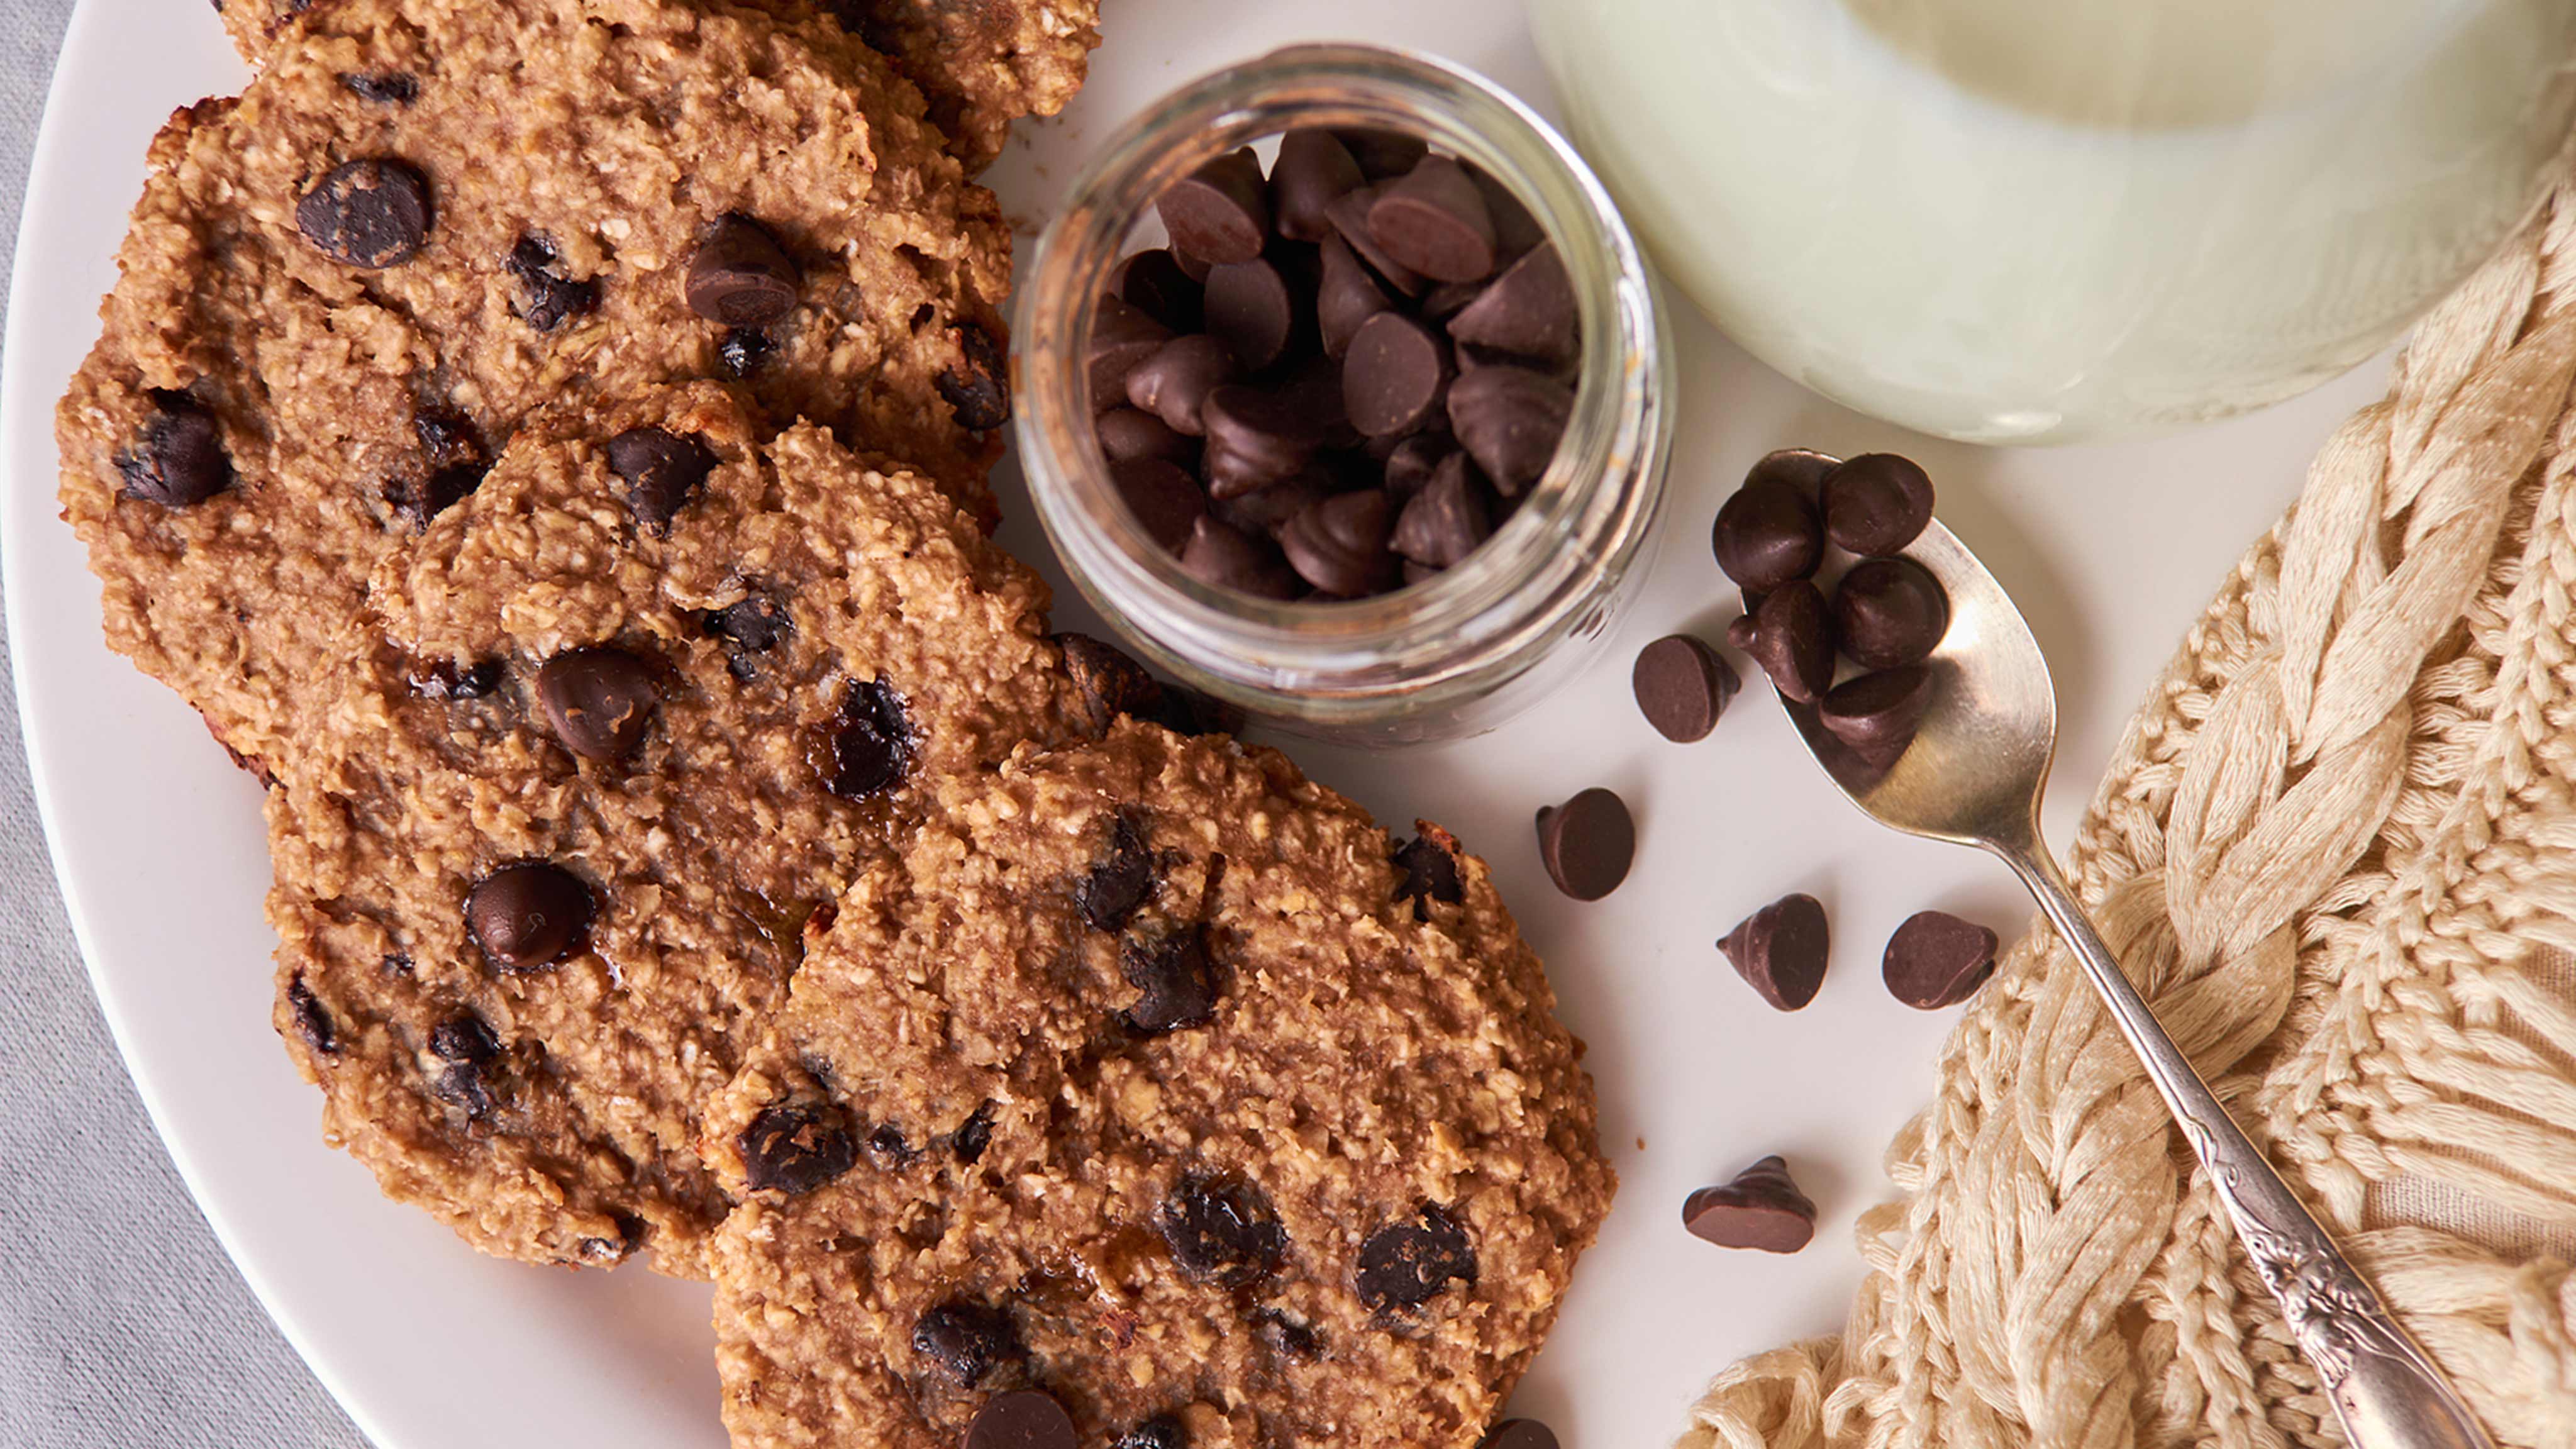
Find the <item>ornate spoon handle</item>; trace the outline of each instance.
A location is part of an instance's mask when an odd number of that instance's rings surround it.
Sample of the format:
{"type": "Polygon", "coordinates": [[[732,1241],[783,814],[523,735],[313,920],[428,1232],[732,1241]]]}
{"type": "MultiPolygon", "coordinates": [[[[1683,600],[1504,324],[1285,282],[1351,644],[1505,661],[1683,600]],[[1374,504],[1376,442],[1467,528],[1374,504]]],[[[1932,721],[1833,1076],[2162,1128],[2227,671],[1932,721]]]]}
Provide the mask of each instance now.
{"type": "Polygon", "coordinates": [[[2232,1118],[2163,1028],[2093,928],[2034,829],[2026,845],[1991,843],[1989,848],[2016,871],[2079,960],[2208,1172],[2253,1263],[2281,1306],[2294,1339],[2317,1371],[2354,1449],[2492,1449],[2492,1442],[2439,1368],[2392,1316],[2321,1225],[2232,1118]]]}

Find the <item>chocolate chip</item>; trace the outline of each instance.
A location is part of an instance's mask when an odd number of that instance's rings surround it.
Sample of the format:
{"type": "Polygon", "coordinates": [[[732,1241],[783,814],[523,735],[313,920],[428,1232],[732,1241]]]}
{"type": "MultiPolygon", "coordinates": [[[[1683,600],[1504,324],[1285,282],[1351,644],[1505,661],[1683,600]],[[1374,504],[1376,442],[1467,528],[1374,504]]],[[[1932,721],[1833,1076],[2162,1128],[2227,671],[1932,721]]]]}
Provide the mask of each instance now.
{"type": "Polygon", "coordinates": [[[183,394],[166,389],[152,392],[153,411],[145,420],[134,447],[115,458],[125,496],[171,508],[191,507],[232,486],[235,475],[213,414],[183,394]]]}
{"type": "Polygon", "coordinates": [[[1947,629],[1949,611],[1947,597],[1937,580],[1918,564],[1906,558],[1872,558],[1853,566],[1838,584],[1833,604],[1835,637],[1842,652],[1867,669],[1886,669],[1919,662],[1931,656],[1947,629]]]}
{"type": "Polygon", "coordinates": [[[1835,650],[1827,608],[1821,593],[1806,579],[1796,579],[1766,594],[1754,617],[1754,636],[1748,652],[1784,697],[1802,704],[1819,699],[1832,683],[1835,650]]]}
{"type": "Polygon", "coordinates": [[[631,653],[605,646],[567,650],[548,659],[539,669],[536,694],[554,735],[578,756],[599,762],[616,762],[640,745],[660,696],[651,665],[631,653]]]}
{"type": "Polygon", "coordinates": [[[975,1112],[951,1134],[950,1143],[952,1154],[958,1162],[971,1165],[978,1161],[990,1145],[993,1130],[991,1102],[979,1104],[975,1112]]]}
{"type": "Polygon", "coordinates": [[[1765,455],[1751,467],[1740,486],[1748,488],[1766,484],[1786,485],[1811,502],[1818,498],[1822,479],[1840,464],[1838,459],[1812,450],[1800,449],[1781,449],[1765,455]]]}
{"type": "Polygon", "coordinates": [[[1282,480],[1306,468],[1323,442],[1326,430],[1309,400],[1234,383],[1210,390],[1200,409],[1200,419],[1206,431],[1211,492],[1230,499],[1282,480]]]}
{"type": "Polygon", "coordinates": [[[1834,544],[1858,555],[1883,556],[1897,554],[1918,537],[1932,518],[1935,490],[1921,466],[1897,454],[1863,454],[1847,460],[1826,474],[1820,485],[1825,534],[1834,544]]]}
{"type": "Polygon", "coordinates": [[[1131,915],[1151,896],[1157,884],[1157,860],[1145,841],[1139,822],[1124,810],[1114,820],[1107,854],[1098,861],[1074,891],[1077,908],[1092,929],[1113,933],[1123,929],[1131,915]]]}
{"type": "Polygon", "coordinates": [[[1446,282],[1435,285],[1422,296],[1418,311],[1425,319],[1445,323],[1463,311],[1485,290],[1487,283],[1481,280],[1466,282],[1446,282]]]}
{"type": "Polygon", "coordinates": [[[1397,312],[1383,311],[1368,319],[1353,337],[1343,359],[1342,394],[1349,421],[1362,433],[1373,437],[1406,435],[1420,430],[1437,415],[1454,370],[1447,341],[1421,322],[1397,312]]]}
{"type": "MultiPolygon", "coordinates": [[[[1725,627],[1725,639],[1729,646],[1748,654],[1755,648],[1758,637],[1758,625],[1754,614],[1748,611],[1731,619],[1725,627]]],[[[1757,598],[1748,599],[1748,610],[1758,608],[1759,604],[1757,598]]]]}
{"type": "Polygon", "coordinates": [[[1063,633],[1053,636],[1059,646],[1075,702],[1085,715],[1086,733],[1095,738],[1105,734],[1120,716],[1147,717],[1162,703],[1163,688],[1137,661],[1111,644],[1082,634],[1063,633]]]}
{"type": "Polygon", "coordinates": [[[1007,358],[1001,343],[983,326],[973,322],[961,322],[954,328],[962,356],[958,366],[943,370],[934,380],[937,389],[950,406],[957,425],[969,431],[986,432],[1002,427],[1010,417],[1010,396],[1007,378],[1007,358]]]}
{"type": "Polygon", "coordinates": [[[1222,342],[1203,333],[1177,337],[1129,371],[1126,382],[1126,398],[1134,406],[1156,416],[1176,432],[1189,437],[1203,436],[1202,405],[1213,390],[1238,376],[1241,368],[1222,342]]]}
{"type": "Polygon", "coordinates": [[[785,320],[796,309],[803,279],[796,264],[776,238],[762,225],[741,213],[729,213],[719,219],[698,246],[689,263],[684,280],[685,304],[700,317],[730,327],[766,327],[785,320]]]}
{"type": "Polygon", "coordinates": [[[335,1026],[327,1011],[310,989],[302,974],[290,979],[286,994],[289,1006],[298,1034],[312,1052],[326,1056],[337,1055],[338,1049],[335,1026]]]}
{"type": "Polygon", "coordinates": [[[1175,1416],[1164,1414],[1142,1422],[1118,1437],[1111,1449],[1188,1449],[1189,1439],[1186,1429],[1175,1416]]]}
{"type": "Polygon", "coordinates": [[[753,667],[750,656],[770,652],[794,632],[793,617],[782,603],[763,593],[747,593],[743,600],[709,611],[700,617],[702,630],[725,643],[728,669],[737,679],[749,679],[753,667]]]}
{"type": "Polygon", "coordinates": [[[561,274],[559,253],[553,243],[538,235],[522,233],[503,262],[504,269],[520,284],[521,297],[514,311],[540,334],[553,332],[571,318],[595,311],[599,301],[599,284],[596,279],[574,279],[561,274]]]}
{"type": "Polygon", "coordinates": [[[1336,234],[1389,291],[1408,297],[1419,297],[1432,283],[1399,262],[1381,247],[1369,230],[1369,215],[1381,189],[1370,187],[1343,194],[1326,208],[1336,234]]]}
{"type": "Polygon", "coordinates": [[[1492,274],[1497,261],[1495,227],[1482,193],[1459,162],[1446,156],[1427,156],[1409,172],[1385,184],[1368,208],[1368,231],[1383,252],[1405,269],[1436,281],[1471,282],[1492,274]]]}
{"type": "Polygon", "coordinates": [[[1688,634],[1674,634],[1653,641],[1641,650],[1632,669],[1632,686],[1638,705],[1650,724],[1668,740],[1686,743],[1706,738],[1741,684],[1735,669],[1704,641],[1688,634]]]}
{"type": "Polygon", "coordinates": [[[901,785],[913,760],[913,735],[901,699],[884,679],[851,682],[839,709],[819,728],[810,757],[826,789],[844,799],[865,799],[901,785]]]}
{"type": "Polygon", "coordinates": [[[878,1126],[869,1133],[864,1145],[870,1159],[880,1170],[899,1170],[917,1160],[919,1154],[896,1124],[886,1123],[878,1126]]]}
{"type": "Polygon", "coordinates": [[[1120,1014],[1130,1029],[1149,1036],[1204,1025],[1213,1020],[1219,990],[1218,973],[1208,953],[1203,929],[1179,929],[1150,942],[1130,938],[1121,943],[1121,971],[1127,983],[1141,992],[1139,999],[1120,1014]]]}
{"type": "Polygon", "coordinates": [[[1436,467],[1430,481],[1404,505],[1392,538],[1392,548],[1407,559],[1434,569],[1453,568],[1492,534],[1492,497],[1466,454],[1453,452],[1436,467]]]}
{"type": "Polygon", "coordinates": [[[1358,597],[1390,587],[1397,575],[1397,560],[1388,548],[1394,525],[1393,505],[1383,491],[1372,489],[1324,497],[1302,509],[1281,531],[1279,541],[1292,568],[1319,591],[1342,597],[1358,597]]]}
{"type": "Polygon", "coordinates": [[[1280,269],[1267,259],[1214,265],[1205,281],[1204,317],[1207,333],[1220,341],[1244,368],[1255,371],[1268,368],[1284,356],[1297,329],[1299,305],[1280,269]]]}
{"type": "Polygon", "coordinates": [[[1834,687],[1822,697],[1817,714],[1823,726],[1864,761],[1882,768],[1892,766],[1912,741],[1931,703],[1933,684],[1929,671],[1920,664],[1860,675],[1834,687]]]}
{"type": "Polygon", "coordinates": [[[1712,548],[1720,568],[1742,588],[1769,591],[1812,575],[1822,559],[1823,535],[1814,503],[1794,487],[1767,479],[1745,484],[1721,506],[1712,529],[1712,548]]]}
{"type": "Polygon", "coordinates": [[[1739,924],[1718,944],[1721,951],[1762,998],[1778,1010],[1795,1011],[1809,1004],[1819,991],[1828,961],[1829,929],[1823,906],[1810,895],[1792,894],[1761,908],[1739,924]]]}
{"type": "Polygon", "coordinates": [[[1479,1445],[1479,1449],[1558,1449],[1558,1441],[1555,1435],[1542,1424],[1532,1420],[1512,1419],[1496,1424],[1479,1445]]]}
{"type": "Polygon", "coordinates": [[[533,861],[507,865],[490,873],[471,888],[464,907],[468,932],[496,969],[509,974],[548,969],[578,948],[595,913],[591,890],[569,871],[547,862],[533,861]]]}
{"type": "Polygon", "coordinates": [[[1178,334],[1201,331],[1203,301],[1201,281],[1190,276],[1171,251],[1164,249],[1143,250],[1122,260],[1110,274],[1108,291],[1130,305],[1135,306],[1178,334]]]}
{"type": "Polygon", "coordinates": [[[629,429],[610,438],[604,450],[609,470],[627,486],[630,509],[648,531],[665,535],[679,510],[690,501],[718,462],[716,455],[699,439],[648,426],[629,429]]]}
{"type": "Polygon", "coordinates": [[[851,1119],[846,1110],[836,1104],[817,1102],[783,1102],[763,1108],[739,1135],[736,1144],[744,1165],[746,1186],[755,1191],[778,1191],[793,1195],[808,1193],[842,1176],[856,1165],[856,1149],[851,1119]]]}
{"type": "Polygon", "coordinates": [[[1309,1323],[1278,1308],[1266,1306],[1254,1311],[1251,1318],[1256,1337],[1280,1357],[1301,1362],[1311,1362],[1321,1357],[1324,1346],[1322,1333],[1309,1323]]]}
{"type": "Polygon", "coordinates": [[[1498,267],[1504,268],[1548,241],[1546,232],[1519,197],[1508,185],[1484,170],[1471,164],[1461,163],[1484,200],[1494,226],[1498,267]]]}
{"type": "Polygon", "coordinates": [[[745,381],[760,373],[775,354],[778,344],[773,334],[765,330],[739,327],[726,329],[719,337],[716,346],[717,363],[724,375],[737,381],[745,381]]]}
{"type": "Polygon", "coordinates": [[[489,1116],[495,1106],[486,1074],[479,1065],[461,1063],[444,1068],[431,1080],[430,1087],[433,1095],[459,1108],[470,1121],[478,1121],[489,1116]]]}
{"type": "Polygon", "coordinates": [[[1320,273],[1315,303],[1320,344],[1327,357],[1342,358],[1361,326],[1393,305],[1385,290],[1346,242],[1337,234],[1327,238],[1320,248],[1320,273]]]}
{"type": "Polygon", "coordinates": [[[1573,361],[1578,347],[1577,301],[1561,258],[1553,244],[1540,245],[1512,265],[1450,319],[1446,329],[1455,340],[1560,366],[1573,361]]]}
{"type": "Polygon", "coordinates": [[[1303,127],[1283,134],[1269,179],[1270,209],[1277,234],[1297,241],[1320,242],[1332,233],[1332,224],[1324,212],[1332,200],[1367,183],[1367,176],[1344,142],[1328,130],[1303,127]]]}
{"type": "Polygon", "coordinates": [[[317,251],[340,263],[366,269],[384,269],[409,260],[422,248],[432,226],[429,184],[418,170],[398,159],[371,157],[345,162],[331,170],[297,202],[296,219],[300,232],[317,251]]]}
{"type": "Polygon", "coordinates": [[[1413,900],[1417,920],[1430,919],[1429,901],[1454,904],[1463,900],[1463,877],[1454,850],[1455,841],[1427,826],[1424,834],[1401,845],[1393,853],[1392,862],[1401,873],[1396,889],[1397,898],[1413,900]]]}
{"type": "Polygon", "coordinates": [[[1370,181],[1403,176],[1419,164],[1428,153],[1428,142],[1419,135],[1382,128],[1336,128],[1332,133],[1344,146],[1370,181]]]}
{"type": "Polygon", "coordinates": [[[1798,1190],[1782,1158],[1773,1154],[1758,1161],[1726,1184],[1699,1189],[1689,1196],[1682,1211],[1687,1229],[1694,1235],[1721,1246],[1784,1253],[1797,1252],[1812,1239],[1816,1216],[1815,1205],[1798,1190]]]}
{"type": "Polygon", "coordinates": [[[414,666],[407,674],[407,684],[413,693],[423,698],[446,701],[479,699],[489,696],[498,688],[504,669],[502,661],[495,659],[476,660],[470,663],[442,659],[414,666]]]}
{"type": "Polygon", "coordinates": [[[453,1063],[484,1064],[500,1056],[500,1044],[488,1025],[475,1013],[468,1011],[442,1021],[434,1026],[429,1038],[430,1050],[440,1059],[453,1063]]]}
{"type": "Polygon", "coordinates": [[[371,72],[343,72],[338,78],[341,85],[352,94],[371,103],[404,106],[412,104],[419,95],[418,79],[406,71],[376,71],[371,72]]]}
{"type": "Polygon", "coordinates": [[[1147,313],[1113,296],[1097,298],[1087,353],[1087,375],[1095,411],[1112,408],[1125,400],[1128,375],[1172,338],[1170,330],[1147,313]]]}
{"type": "Polygon", "coordinates": [[[1131,406],[1123,406],[1101,413],[1093,424],[1104,456],[1112,462],[1141,457],[1159,458],[1187,469],[1196,466],[1199,445],[1174,430],[1155,415],[1131,406]]]}
{"type": "Polygon", "coordinates": [[[1561,806],[1541,808],[1537,816],[1537,834],[1543,863],[1556,887],[1574,899],[1588,901],[1604,898],[1621,884],[1633,863],[1636,839],[1633,817],[1621,797],[1604,787],[1585,788],[1561,806]]]}
{"type": "Polygon", "coordinates": [[[1270,226],[1265,181],[1256,155],[1247,146],[1211,160],[1161,194],[1155,204],[1175,249],[1214,264],[1248,262],[1261,254],[1270,226]]]}
{"type": "Polygon", "coordinates": [[[1999,941],[1994,931],[1940,911],[1922,911],[1908,918],[1892,935],[1883,954],[1883,979],[1890,993],[1907,1005],[1924,1010],[1940,1010],[1968,999],[1993,973],[1999,941]]]}
{"type": "Polygon", "coordinates": [[[969,1426],[962,1449],[1077,1449],[1077,1433],[1065,1409],[1050,1395],[1036,1390],[1021,1390],[1000,1395],[981,1406],[969,1426]]]}
{"type": "Polygon", "coordinates": [[[1455,440],[1443,434],[1423,433],[1402,439],[1387,453],[1383,465],[1381,481],[1391,497],[1400,503],[1407,502],[1432,481],[1441,463],[1457,451],[1455,440]]]}
{"type": "Polygon", "coordinates": [[[1354,1282],[1360,1298],[1371,1310],[1382,1312],[1424,1305],[1454,1282],[1473,1286],[1479,1273],[1473,1249],[1464,1229],[1441,1206],[1425,1203],[1411,1220],[1380,1228],[1362,1243],[1354,1282]]]}
{"type": "Polygon", "coordinates": [[[1195,478],[1182,467],[1160,458],[1140,457],[1111,463],[1110,481],[1144,530],[1164,549],[1177,553],[1188,543],[1195,522],[1206,510],[1206,495],[1195,478]]]}
{"type": "Polygon", "coordinates": [[[1574,398],[1572,389],[1550,376],[1511,365],[1480,367],[1459,376],[1449,389],[1446,408],[1454,433],[1501,493],[1516,498],[1544,476],[1570,419],[1574,398]]]}
{"type": "Polygon", "coordinates": [[[1279,601],[1293,600],[1303,591],[1298,574],[1289,565],[1278,545],[1265,533],[1250,533],[1210,515],[1195,519],[1189,539],[1180,552],[1181,570],[1210,587],[1234,590],[1257,598],[1279,601]]]}
{"type": "Polygon", "coordinates": [[[1336,491],[1321,468],[1308,468],[1294,476],[1230,498],[1218,499],[1210,511],[1229,525],[1247,533],[1275,537],[1299,512],[1336,491]]]}
{"type": "Polygon", "coordinates": [[[1153,1223],[1185,1277],[1237,1290],[1249,1288],[1276,1273],[1286,1258],[1287,1235],[1267,1197],[1255,1185],[1237,1178],[1184,1177],[1159,1209],[1153,1223]]]}
{"type": "Polygon", "coordinates": [[[1024,1358],[1027,1351],[1007,1310],[966,1300],[952,1300],[927,1310],[917,1321],[911,1336],[912,1351],[941,1369],[958,1388],[973,1389],[996,1369],[1024,1358]]]}

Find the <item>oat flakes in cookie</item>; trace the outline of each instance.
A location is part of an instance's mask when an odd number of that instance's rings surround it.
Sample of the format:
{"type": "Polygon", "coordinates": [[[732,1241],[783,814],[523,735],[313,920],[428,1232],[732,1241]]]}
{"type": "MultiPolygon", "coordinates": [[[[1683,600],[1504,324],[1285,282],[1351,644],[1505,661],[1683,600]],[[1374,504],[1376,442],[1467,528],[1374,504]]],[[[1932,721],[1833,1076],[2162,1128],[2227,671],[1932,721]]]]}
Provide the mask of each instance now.
{"type": "Polygon", "coordinates": [[[369,570],[469,494],[529,411],[558,401],[615,400],[670,379],[738,376],[778,424],[806,415],[861,453],[906,461],[979,510],[1007,408],[998,303],[1007,284],[1008,238],[991,195],[967,183],[918,113],[918,96],[829,21],[790,25],[750,9],[637,0],[337,0],[310,13],[242,97],[183,109],[157,137],[98,343],[59,407],[63,502],[103,584],[109,641],[205,712],[220,738],[255,759],[287,746],[313,662],[350,652],[369,570]]]}
{"type": "Polygon", "coordinates": [[[835,1445],[949,1449],[1001,1395],[1041,1390],[1069,1413],[1081,1444],[1237,1449],[1290,1444],[1467,1449],[1480,1439],[1551,1323],[1575,1259],[1594,1236],[1615,1185],[1596,1143],[1594,1094],[1545,979],[1478,862],[1435,827],[1403,847],[1273,752],[1124,722],[1101,741],[942,782],[938,816],[864,871],[831,915],[815,917],[787,1010],[708,1120],[707,1157],[743,1200],[712,1243],[726,1420],[740,1449],[835,1445]]]}
{"type": "Polygon", "coordinates": [[[531,420],[475,489],[376,573],[383,630],[366,654],[326,678],[327,699],[269,797],[279,955],[275,1020],[293,1058],[324,1091],[326,1133],[376,1172],[387,1195],[426,1208],[486,1252],[537,1262],[608,1263],[648,1247],[658,1268],[687,1275],[729,1195],[698,1158],[699,1111],[732,1077],[795,970],[804,922],[841,892],[863,857],[909,846],[912,820],[949,780],[985,770],[1024,742],[1074,730],[1060,654],[1043,632],[1044,587],[923,478],[874,469],[802,424],[765,443],[730,388],[702,384],[531,420]]]}

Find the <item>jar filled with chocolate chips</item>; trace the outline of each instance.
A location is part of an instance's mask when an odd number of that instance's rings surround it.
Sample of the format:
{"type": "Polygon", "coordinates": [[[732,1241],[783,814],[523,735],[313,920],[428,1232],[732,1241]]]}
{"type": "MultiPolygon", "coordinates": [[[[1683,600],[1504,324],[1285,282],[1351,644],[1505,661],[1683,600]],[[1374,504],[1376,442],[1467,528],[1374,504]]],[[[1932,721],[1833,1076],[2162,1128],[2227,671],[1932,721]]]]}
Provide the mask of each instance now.
{"type": "Polygon", "coordinates": [[[1398,51],[1342,45],[1290,48],[1186,87],[1149,110],[1103,150],[1039,245],[1019,294],[1019,445],[1038,513],[1077,585],[1141,653],[1190,684],[1297,731],[1368,744],[1451,737],[1489,728],[1543,694],[1609,623],[1660,507],[1669,424],[1663,320],[1633,240],[1601,188],[1561,138],[1509,96],[1475,75],[1398,51]]]}

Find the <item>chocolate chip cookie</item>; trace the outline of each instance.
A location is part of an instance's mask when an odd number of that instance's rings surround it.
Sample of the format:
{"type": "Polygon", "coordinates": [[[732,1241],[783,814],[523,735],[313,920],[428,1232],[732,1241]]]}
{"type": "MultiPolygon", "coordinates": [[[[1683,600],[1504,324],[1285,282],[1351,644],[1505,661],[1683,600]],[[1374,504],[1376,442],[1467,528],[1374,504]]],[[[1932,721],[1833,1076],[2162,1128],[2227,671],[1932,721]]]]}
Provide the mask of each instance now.
{"type": "MultiPolygon", "coordinates": [[[[1089,51],[1099,43],[1097,0],[764,0],[762,7],[800,21],[827,13],[889,58],[894,69],[926,94],[932,117],[969,170],[979,170],[1000,153],[1010,121],[1026,115],[1054,115],[1083,84],[1089,51]]],[[[287,22],[317,7],[313,0],[219,0],[219,14],[243,57],[257,66],[276,47],[287,22]]]]}
{"type": "Polygon", "coordinates": [[[747,402],[714,383],[531,419],[476,487],[375,572],[373,646],[330,676],[268,799],[280,949],[275,1021],[295,1060],[324,1091],[326,1132],[375,1171],[389,1197],[423,1206],[487,1252],[541,1262],[612,1263],[648,1243],[665,1271],[695,1273],[698,1241],[730,1202],[697,1155],[699,1109],[732,1078],[796,969],[803,925],[872,854],[899,847],[945,781],[982,772],[1029,739],[1062,739],[1077,728],[1059,650],[1043,633],[1044,588],[924,478],[871,468],[810,424],[763,442],[747,402]]]}
{"type": "Polygon", "coordinates": [[[1047,1417],[1019,1392],[1051,1395],[1087,1446],[1474,1445],[1540,1341],[1614,1188],[1596,1142],[1593,1092],[1542,971],[1495,895],[1486,867],[1433,826],[1400,848],[1347,801],[1305,780],[1276,753],[1126,722],[1101,741],[941,782],[938,814],[864,871],[831,912],[808,921],[809,948],[772,1036],[708,1116],[707,1157],[742,1200],[711,1245],[727,1421],[742,1449],[849,1443],[947,1449],[982,1415],[1047,1417]]]}
{"type": "Polygon", "coordinates": [[[1007,406],[998,300],[1007,286],[1008,236],[991,195],[965,182],[907,86],[830,21],[795,24],[712,0],[336,0],[306,16],[243,96],[182,110],[158,138],[97,345],[58,410],[64,507],[103,582],[109,641],[194,702],[234,750],[262,759],[286,743],[311,661],[349,652],[368,572],[467,495],[531,409],[560,400],[618,399],[659,381],[737,377],[777,423],[807,417],[862,454],[904,461],[980,511],[1007,406]]]}

